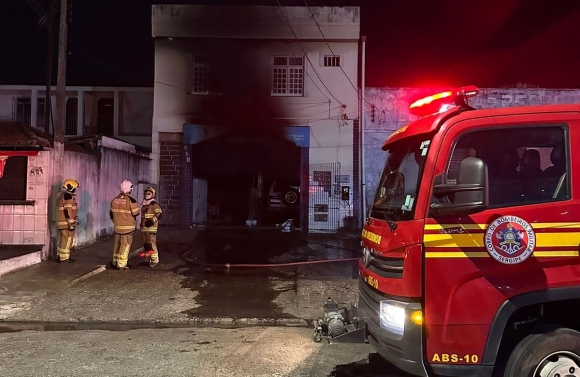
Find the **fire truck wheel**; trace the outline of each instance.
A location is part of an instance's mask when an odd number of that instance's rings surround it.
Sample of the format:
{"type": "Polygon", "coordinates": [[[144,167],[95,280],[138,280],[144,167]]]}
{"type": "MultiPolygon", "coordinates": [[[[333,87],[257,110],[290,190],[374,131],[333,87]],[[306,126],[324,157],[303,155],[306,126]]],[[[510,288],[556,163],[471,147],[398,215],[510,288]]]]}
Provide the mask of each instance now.
{"type": "Polygon", "coordinates": [[[574,330],[567,328],[553,326],[545,328],[543,332],[529,335],[519,342],[509,357],[503,377],[562,377],[566,376],[575,377],[580,376],[580,333],[574,330]]]}

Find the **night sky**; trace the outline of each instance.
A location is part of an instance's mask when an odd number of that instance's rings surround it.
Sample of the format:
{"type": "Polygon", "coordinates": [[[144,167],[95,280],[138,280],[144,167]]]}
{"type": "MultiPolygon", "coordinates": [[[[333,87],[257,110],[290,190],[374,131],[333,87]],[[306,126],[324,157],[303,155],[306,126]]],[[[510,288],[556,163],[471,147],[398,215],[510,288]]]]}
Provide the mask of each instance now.
{"type": "MultiPolygon", "coordinates": [[[[405,86],[409,87],[477,85],[483,87],[529,86],[559,88],[580,88],[580,0],[494,0],[476,1],[454,0],[352,0],[311,1],[310,6],[334,5],[338,6],[361,5],[361,33],[367,36],[367,86],[405,86]]],[[[277,5],[276,0],[247,1],[89,0],[73,0],[73,21],[69,26],[68,85],[153,86],[153,39],[151,35],[151,4],[277,5]]],[[[47,28],[38,24],[48,7],[49,0],[0,0],[0,84],[46,84],[47,28]]],[[[304,6],[304,0],[279,0],[283,5],[304,6]]],[[[56,85],[56,55],[55,51],[54,80],[56,85]]]]}

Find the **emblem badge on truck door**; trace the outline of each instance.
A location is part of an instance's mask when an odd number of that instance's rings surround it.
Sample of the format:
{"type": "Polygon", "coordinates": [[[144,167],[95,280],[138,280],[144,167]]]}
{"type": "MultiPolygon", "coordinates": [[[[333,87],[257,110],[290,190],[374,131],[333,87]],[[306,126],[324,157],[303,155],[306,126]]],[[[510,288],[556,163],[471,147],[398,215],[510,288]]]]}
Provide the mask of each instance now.
{"type": "Polygon", "coordinates": [[[536,241],[535,234],[531,225],[521,218],[514,216],[501,216],[490,224],[485,232],[484,239],[485,246],[489,254],[498,261],[505,264],[517,264],[523,262],[531,256],[534,250],[536,241]]]}

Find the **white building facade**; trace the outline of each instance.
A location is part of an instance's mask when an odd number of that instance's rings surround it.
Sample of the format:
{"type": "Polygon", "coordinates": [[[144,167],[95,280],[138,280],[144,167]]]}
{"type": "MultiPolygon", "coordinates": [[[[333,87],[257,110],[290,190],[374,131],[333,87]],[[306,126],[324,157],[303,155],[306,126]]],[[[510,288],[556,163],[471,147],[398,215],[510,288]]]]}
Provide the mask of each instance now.
{"type": "Polygon", "coordinates": [[[152,32],[155,39],[155,77],[152,144],[153,176],[160,185],[160,200],[168,223],[186,225],[206,222],[209,208],[217,208],[227,223],[245,224],[235,219],[245,212],[252,218],[254,210],[261,208],[271,183],[282,176],[300,187],[300,227],[311,230],[338,230],[352,214],[356,201],[358,162],[357,133],[359,113],[358,73],[360,49],[360,12],[358,7],[264,7],[157,5],[152,9],[152,32]],[[236,195],[243,204],[230,203],[224,198],[236,195]],[[261,203],[252,206],[253,199],[261,203]]]}

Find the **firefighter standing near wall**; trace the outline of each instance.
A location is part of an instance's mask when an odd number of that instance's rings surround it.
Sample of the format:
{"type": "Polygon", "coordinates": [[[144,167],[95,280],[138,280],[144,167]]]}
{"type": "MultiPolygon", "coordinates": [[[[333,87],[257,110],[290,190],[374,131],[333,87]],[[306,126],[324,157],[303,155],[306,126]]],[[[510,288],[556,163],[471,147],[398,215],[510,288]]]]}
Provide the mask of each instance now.
{"type": "Polygon", "coordinates": [[[120,270],[126,270],[130,268],[127,266],[129,252],[133,241],[133,237],[136,227],[136,218],[140,212],[137,201],[130,195],[133,189],[133,185],[130,181],[126,180],[121,183],[120,190],[120,194],[111,201],[110,216],[113,222],[115,235],[113,254],[113,259],[110,266],[120,270]]]}
{"type": "Polygon", "coordinates": [[[78,224],[77,215],[77,211],[76,192],[80,184],[75,179],[66,179],[63,183],[61,191],[57,197],[57,227],[59,235],[59,239],[57,251],[58,257],[58,262],[67,262],[71,263],[75,260],[69,257],[74,238],[76,225],[78,224]]]}
{"type": "Polygon", "coordinates": [[[155,199],[156,191],[153,187],[149,187],[144,190],[144,199],[142,203],[141,214],[141,225],[140,227],[142,234],[144,245],[144,251],[143,256],[149,256],[149,267],[156,267],[159,262],[159,256],[156,241],[156,237],[158,229],[158,222],[162,214],[161,208],[155,199]]]}

